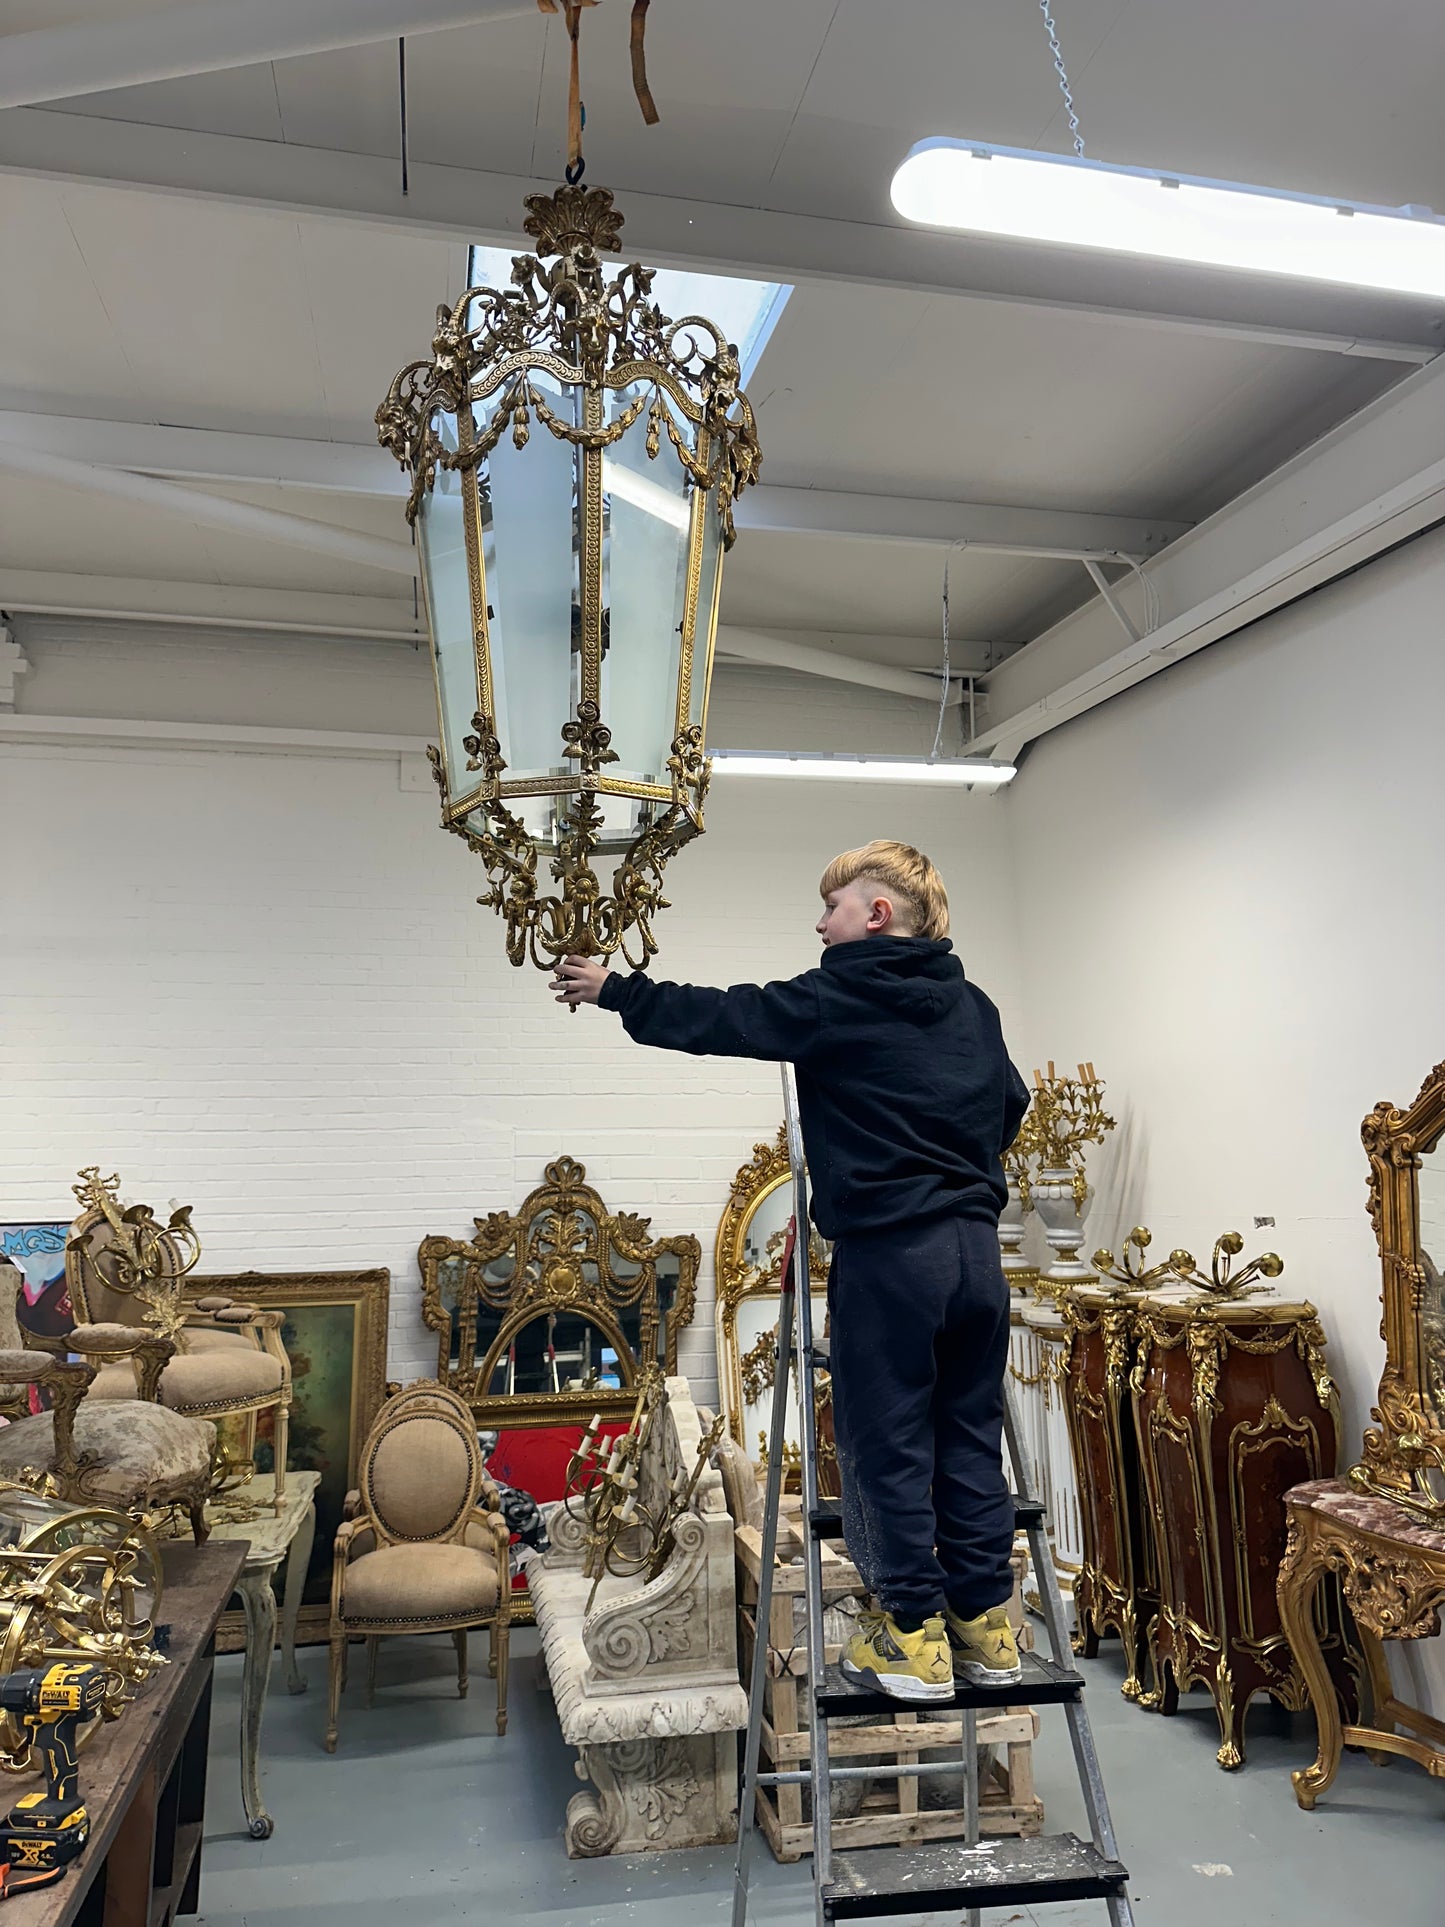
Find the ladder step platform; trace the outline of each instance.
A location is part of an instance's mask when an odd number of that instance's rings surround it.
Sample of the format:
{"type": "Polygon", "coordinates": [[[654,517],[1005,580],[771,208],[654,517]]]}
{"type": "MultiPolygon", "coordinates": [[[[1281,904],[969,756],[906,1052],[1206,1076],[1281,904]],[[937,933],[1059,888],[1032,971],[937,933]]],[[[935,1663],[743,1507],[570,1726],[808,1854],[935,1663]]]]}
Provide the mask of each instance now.
{"type": "MultiPolygon", "coordinates": [[[[820,1539],[841,1539],[843,1535],[841,1511],[833,1507],[821,1506],[812,1509],[809,1514],[809,1522],[815,1536],[820,1539]]],[[[1043,1501],[1015,1496],[1014,1501],[1014,1523],[1016,1532],[1036,1529],[1044,1524],[1045,1508],[1043,1501]]]]}
{"type": "Polygon", "coordinates": [[[996,1708],[1062,1704],[1078,1700],[1084,1688],[1084,1679],[1071,1668],[1054,1662],[1035,1652],[1020,1653],[1023,1681],[999,1685],[983,1685],[957,1680],[952,1700],[905,1701],[850,1680],[836,1665],[826,1668],[824,1688],[816,1695],[819,1714],[834,1718],[867,1714],[895,1714],[901,1711],[946,1711],[952,1708],[996,1708]]]}
{"type": "Polygon", "coordinates": [[[954,1841],[836,1853],[822,1895],[823,1918],[832,1921],[944,1910],[952,1913],[971,1905],[998,1908],[1075,1900],[1109,1900],[1126,1895],[1128,1876],[1125,1866],[1070,1833],[1024,1838],[992,1837],[972,1846],[954,1841]]]}

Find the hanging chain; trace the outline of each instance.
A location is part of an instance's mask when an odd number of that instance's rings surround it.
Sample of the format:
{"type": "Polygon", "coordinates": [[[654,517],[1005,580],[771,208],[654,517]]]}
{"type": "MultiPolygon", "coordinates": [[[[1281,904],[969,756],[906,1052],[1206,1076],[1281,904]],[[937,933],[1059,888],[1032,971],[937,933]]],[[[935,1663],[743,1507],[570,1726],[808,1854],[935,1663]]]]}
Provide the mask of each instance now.
{"type": "Polygon", "coordinates": [[[1082,159],[1085,154],[1085,148],[1066,69],[1049,0],[1038,0],[1047,31],[1054,63],[1066,108],[1076,154],[1082,159]]]}

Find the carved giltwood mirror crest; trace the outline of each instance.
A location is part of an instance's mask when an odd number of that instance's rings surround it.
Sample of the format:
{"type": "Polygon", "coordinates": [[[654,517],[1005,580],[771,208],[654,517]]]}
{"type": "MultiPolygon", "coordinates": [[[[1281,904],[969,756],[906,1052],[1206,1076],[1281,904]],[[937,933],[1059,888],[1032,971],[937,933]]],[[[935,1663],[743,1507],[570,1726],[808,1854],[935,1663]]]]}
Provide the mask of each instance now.
{"type": "Polygon", "coordinates": [[[693,1235],[652,1238],[649,1220],[627,1211],[610,1212],[576,1160],[563,1156],[546,1167],[543,1181],[515,1213],[495,1212],[475,1219],[471,1239],[430,1236],[419,1247],[425,1324],[438,1336],[438,1379],[466,1399],[480,1420],[505,1425],[544,1423],[583,1411],[614,1418],[632,1410],[639,1371],[652,1362],[675,1374],[679,1331],[693,1318],[700,1245],[693,1235]]]}
{"type": "MultiPolygon", "coordinates": [[[[720,1396],[729,1431],[753,1459],[764,1463],[771,1420],[781,1263],[793,1203],[784,1133],[781,1128],[775,1141],[755,1146],[751,1160],[738,1170],[719,1226],[716,1248],[716,1329],[720,1396]]],[[[814,1230],[810,1239],[814,1329],[821,1335],[826,1313],[827,1247],[814,1230]]],[[[831,1411],[820,1402],[820,1489],[832,1491],[832,1483],[823,1476],[831,1439],[831,1411]]],[[[796,1414],[789,1414],[787,1440],[795,1457],[798,1437],[796,1414]]]]}
{"type": "Polygon", "coordinates": [[[1432,1069],[1414,1102],[1404,1112],[1387,1102],[1378,1103],[1361,1127],[1370,1165],[1368,1207],[1382,1262],[1383,1334],[1387,1357],[1372,1418],[1378,1423],[1365,1434],[1362,1460],[1348,1475],[1357,1487],[1380,1494],[1438,1523],[1445,1515],[1445,1145],[1445,1065],[1432,1069]]]}

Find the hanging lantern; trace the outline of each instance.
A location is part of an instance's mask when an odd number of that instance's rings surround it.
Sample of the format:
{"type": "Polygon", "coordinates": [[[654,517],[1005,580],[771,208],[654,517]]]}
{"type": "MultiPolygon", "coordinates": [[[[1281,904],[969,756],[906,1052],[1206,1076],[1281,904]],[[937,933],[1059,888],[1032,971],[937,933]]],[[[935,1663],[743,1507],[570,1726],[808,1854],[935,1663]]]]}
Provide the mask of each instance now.
{"type": "Polygon", "coordinates": [[[438,697],[440,745],[430,752],[442,799],[442,822],[482,857],[492,887],[480,900],[505,917],[508,959],[549,968],[561,955],[624,955],[636,968],[658,949],[653,932],[666,861],[703,828],[705,726],[723,555],[734,539],[733,501],[761,463],[752,409],[739,387],[738,353],[705,318],[666,319],[649,298],[654,271],[633,263],[609,279],[599,255],[617,251],[622,218],[605,189],[569,186],[525,201],[538,255],[515,257],[509,289],[474,288],[438,317],[432,357],[401,370],[376,416],[380,439],[412,473],[408,517],[417,530],[438,697]],[[617,858],[608,894],[593,864],[597,857],[617,858]]]}

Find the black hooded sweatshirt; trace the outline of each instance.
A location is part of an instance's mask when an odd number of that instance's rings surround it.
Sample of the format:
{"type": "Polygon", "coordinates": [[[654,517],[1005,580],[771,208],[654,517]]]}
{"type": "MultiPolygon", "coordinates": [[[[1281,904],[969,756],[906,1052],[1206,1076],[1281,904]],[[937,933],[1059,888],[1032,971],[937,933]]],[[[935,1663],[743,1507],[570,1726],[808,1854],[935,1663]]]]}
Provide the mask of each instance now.
{"type": "Polygon", "coordinates": [[[820,966],[789,981],[720,989],[656,982],[642,974],[608,976],[598,1001],[618,1013],[629,1036],[641,1043],[697,1054],[791,1061],[795,1066],[816,1227],[827,1239],[949,1216],[996,1222],[1008,1195],[1000,1158],[1017,1133],[1030,1093],[1007,1056],[995,1005],[967,980],[948,940],[877,936],[825,948],[820,966]]]}

